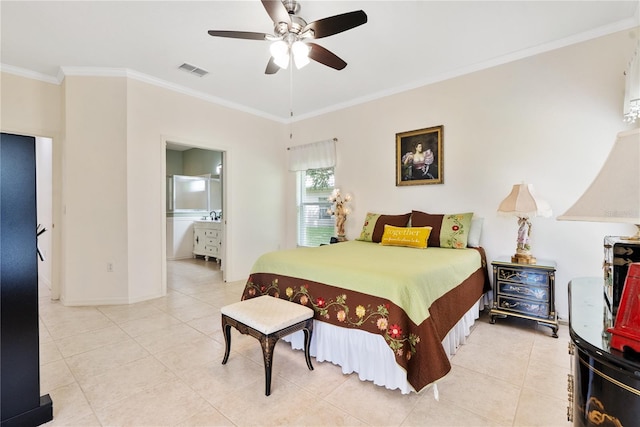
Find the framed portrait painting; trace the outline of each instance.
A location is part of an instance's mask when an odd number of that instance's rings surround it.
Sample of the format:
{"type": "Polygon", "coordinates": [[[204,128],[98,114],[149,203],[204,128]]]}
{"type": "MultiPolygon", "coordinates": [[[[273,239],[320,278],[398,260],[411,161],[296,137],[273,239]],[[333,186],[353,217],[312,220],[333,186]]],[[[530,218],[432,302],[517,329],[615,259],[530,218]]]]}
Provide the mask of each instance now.
{"type": "Polygon", "coordinates": [[[443,125],[428,128],[405,132],[396,134],[396,186],[404,186],[430,184],[443,184],[443,125]]]}

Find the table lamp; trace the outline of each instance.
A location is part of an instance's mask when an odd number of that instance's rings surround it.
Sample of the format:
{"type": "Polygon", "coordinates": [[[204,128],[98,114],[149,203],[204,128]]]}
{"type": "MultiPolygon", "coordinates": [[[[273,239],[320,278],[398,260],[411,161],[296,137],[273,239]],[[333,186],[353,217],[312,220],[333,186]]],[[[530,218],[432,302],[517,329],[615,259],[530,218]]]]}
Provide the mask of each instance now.
{"type": "MultiPolygon", "coordinates": [[[[585,192],[566,213],[558,217],[558,220],[625,223],[637,225],[636,235],[622,238],[640,246],[640,128],[619,133],[613,147],[600,172],[585,192]]],[[[607,330],[612,334],[610,346],[624,352],[626,346],[640,353],[640,302],[638,298],[640,290],[640,267],[630,263],[622,289],[616,288],[616,280],[613,285],[614,303],[618,292],[621,296],[619,307],[610,307],[615,315],[614,327],[607,330]]],[[[627,269],[626,264],[618,268],[627,269]]]]}
{"type": "Polygon", "coordinates": [[[518,231],[516,253],[511,257],[511,261],[515,263],[528,264],[536,264],[536,259],[531,253],[531,247],[529,242],[531,233],[531,223],[528,218],[535,216],[549,217],[552,213],[548,203],[536,197],[532,184],[514,184],[511,192],[500,204],[498,208],[498,213],[505,215],[512,215],[518,217],[518,222],[519,226],[518,231]]]}
{"type": "Polygon", "coordinates": [[[612,149],[604,165],[595,179],[585,192],[558,220],[563,220],[624,223],[635,224],[638,229],[634,236],[626,237],[624,239],[640,240],[640,128],[619,133],[612,149]]]}

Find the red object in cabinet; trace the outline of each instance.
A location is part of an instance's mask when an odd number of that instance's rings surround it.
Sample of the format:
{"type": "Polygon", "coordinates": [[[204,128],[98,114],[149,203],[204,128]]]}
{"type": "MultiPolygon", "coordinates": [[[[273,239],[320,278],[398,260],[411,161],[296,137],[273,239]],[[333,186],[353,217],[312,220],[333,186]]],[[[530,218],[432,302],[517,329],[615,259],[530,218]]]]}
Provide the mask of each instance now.
{"type": "Polygon", "coordinates": [[[629,267],[615,321],[613,328],[607,330],[612,334],[610,346],[624,352],[624,347],[628,347],[640,353],[640,263],[632,263],[629,267]]]}

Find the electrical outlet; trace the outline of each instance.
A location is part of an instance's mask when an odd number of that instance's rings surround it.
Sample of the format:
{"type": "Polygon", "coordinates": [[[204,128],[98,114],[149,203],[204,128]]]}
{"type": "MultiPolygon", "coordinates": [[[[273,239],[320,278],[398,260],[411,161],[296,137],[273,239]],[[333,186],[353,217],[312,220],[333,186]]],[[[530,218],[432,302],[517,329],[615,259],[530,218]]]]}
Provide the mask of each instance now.
{"type": "Polygon", "coordinates": [[[107,272],[113,272],[113,263],[111,262],[107,262],[107,272]]]}

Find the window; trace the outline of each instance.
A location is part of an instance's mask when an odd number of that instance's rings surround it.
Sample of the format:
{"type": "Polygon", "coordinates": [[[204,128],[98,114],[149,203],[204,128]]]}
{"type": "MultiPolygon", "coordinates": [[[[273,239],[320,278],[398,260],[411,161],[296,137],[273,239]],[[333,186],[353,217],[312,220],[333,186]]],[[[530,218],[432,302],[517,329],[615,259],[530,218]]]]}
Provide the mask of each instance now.
{"type": "Polygon", "coordinates": [[[322,169],[311,169],[298,172],[298,195],[297,199],[298,217],[298,237],[297,242],[299,246],[316,246],[329,243],[330,239],[334,234],[334,218],[326,212],[332,204],[327,200],[334,188],[334,168],[324,168],[322,169]]]}

